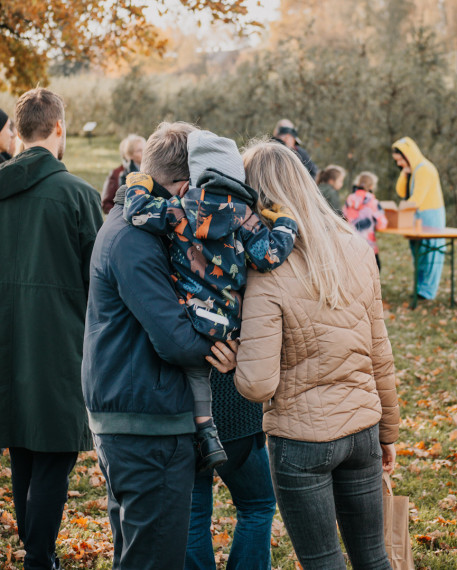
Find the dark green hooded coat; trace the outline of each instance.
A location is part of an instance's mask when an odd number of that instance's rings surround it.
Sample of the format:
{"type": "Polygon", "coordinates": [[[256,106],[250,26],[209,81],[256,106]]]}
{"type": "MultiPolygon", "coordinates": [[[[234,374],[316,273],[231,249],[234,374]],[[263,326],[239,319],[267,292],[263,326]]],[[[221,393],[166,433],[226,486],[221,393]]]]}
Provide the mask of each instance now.
{"type": "Polygon", "coordinates": [[[81,364],[90,257],[96,234],[102,222],[99,194],[84,181],[68,173],[63,163],[41,146],[27,150],[0,166],[0,447],[24,447],[34,451],[59,452],[86,450],[92,447],[81,389],[81,364]]]}

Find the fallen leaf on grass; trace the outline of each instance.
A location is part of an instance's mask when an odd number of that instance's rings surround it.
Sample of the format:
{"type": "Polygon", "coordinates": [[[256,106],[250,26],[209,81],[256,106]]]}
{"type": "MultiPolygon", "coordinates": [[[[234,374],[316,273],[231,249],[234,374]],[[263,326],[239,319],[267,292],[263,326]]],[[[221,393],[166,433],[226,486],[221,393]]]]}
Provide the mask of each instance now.
{"type": "Polygon", "coordinates": [[[101,486],[105,484],[105,480],[103,476],[99,475],[95,475],[90,477],[89,482],[90,486],[96,488],[101,486]]]}
{"type": "Polygon", "coordinates": [[[83,507],[87,510],[107,510],[108,504],[108,500],[107,496],[99,499],[93,500],[88,501],[83,504],[83,507]]]}
{"type": "Polygon", "coordinates": [[[445,498],[441,500],[438,502],[438,506],[443,510],[456,510],[457,506],[457,497],[454,495],[450,494],[445,498]]]}
{"type": "Polygon", "coordinates": [[[16,526],[16,521],[12,515],[8,512],[7,511],[3,511],[0,517],[0,522],[13,530],[16,526]]]}
{"type": "Polygon", "coordinates": [[[285,535],[286,531],[285,526],[283,522],[277,519],[274,519],[272,525],[272,535],[276,537],[281,537],[285,535]]]}
{"type": "Polygon", "coordinates": [[[429,454],[433,457],[438,457],[442,452],[442,448],[441,443],[437,442],[428,450],[429,454]]]}
{"type": "Polygon", "coordinates": [[[23,560],[25,556],[26,552],[25,550],[18,550],[14,552],[13,555],[16,560],[23,560]]]}
{"type": "Polygon", "coordinates": [[[217,534],[213,536],[213,545],[216,547],[224,547],[228,545],[231,540],[231,539],[226,530],[225,530],[221,533],[217,534]]]}

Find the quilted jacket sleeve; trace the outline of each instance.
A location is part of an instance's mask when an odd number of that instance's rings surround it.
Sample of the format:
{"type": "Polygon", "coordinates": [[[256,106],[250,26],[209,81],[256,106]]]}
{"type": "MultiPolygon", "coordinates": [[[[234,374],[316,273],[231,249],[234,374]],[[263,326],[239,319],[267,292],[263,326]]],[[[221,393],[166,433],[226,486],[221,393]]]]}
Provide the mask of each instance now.
{"type": "Polygon", "coordinates": [[[248,277],[248,284],[244,298],[240,341],[240,345],[237,357],[237,367],[235,377],[235,384],[239,392],[249,400],[256,402],[265,402],[272,398],[275,393],[280,380],[280,369],[282,338],[282,313],[281,300],[277,293],[278,289],[274,274],[260,274],[251,270],[248,277]]]}
{"type": "Polygon", "coordinates": [[[382,411],[382,415],[380,423],[380,441],[385,444],[396,442],[399,432],[399,409],[396,388],[395,371],[392,350],[384,322],[380,280],[374,257],[372,255],[372,272],[374,281],[375,297],[373,301],[372,324],[372,357],[373,371],[377,389],[381,401],[382,411]]]}

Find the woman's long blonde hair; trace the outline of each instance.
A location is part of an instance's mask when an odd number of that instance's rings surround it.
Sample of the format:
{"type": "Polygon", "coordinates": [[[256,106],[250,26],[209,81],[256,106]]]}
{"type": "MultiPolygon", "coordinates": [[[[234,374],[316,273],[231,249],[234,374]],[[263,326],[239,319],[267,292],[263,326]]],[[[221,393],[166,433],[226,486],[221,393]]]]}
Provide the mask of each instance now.
{"type": "Polygon", "coordinates": [[[288,207],[292,212],[298,224],[298,235],[294,246],[301,256],[291,256],[289,260],[293,271],[309,297],[317,300],[321,306],[326,305],[333,309],[347,305],[349,298],[343,286],[348,280],[349,264],[339,238],[340,233],[350,234],[354,233],[348,224],[332,210],[296,154],[285,146],[278,143],[254,140],[249,143],[242,154],[246,173],[246,183],[259,191],[259,210],[275,203],[288,207]]]}

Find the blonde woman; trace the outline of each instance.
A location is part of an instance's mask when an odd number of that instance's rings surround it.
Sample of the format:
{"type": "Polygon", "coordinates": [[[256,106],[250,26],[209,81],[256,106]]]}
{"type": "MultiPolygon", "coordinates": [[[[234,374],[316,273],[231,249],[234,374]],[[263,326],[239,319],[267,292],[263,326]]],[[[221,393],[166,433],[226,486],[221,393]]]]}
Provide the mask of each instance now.
{"type": "Polygon", "coordinates": [[[384,546],[382,508],[382,469],[392,473],[395,461],[394,442],[397,438],[399,418],[392,352],[384,323],[379,276],[373,251],[328,205],[304,167],[291,151],[277,144],[260,142],[247,149],[243,156],[248,184],[260,190],[260,209],[277,202],[289,208],[298,222],[299,233],[292,253],[283,265],[269,274],[250,273],[243,305],[243,317],[235,383],[241,394],[250,400],[264,403],[263,427],[268,436],[272,476],[280,511],[303,569],[345,569],[345,563],[338,541],[336,519],[354,569],[390,569],[384,546]]]}

